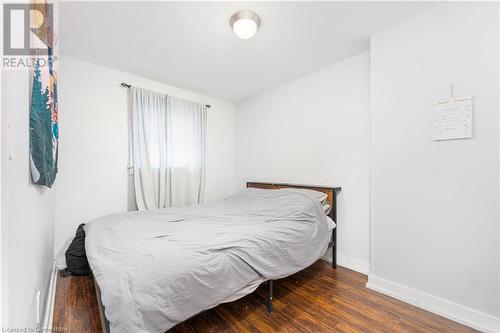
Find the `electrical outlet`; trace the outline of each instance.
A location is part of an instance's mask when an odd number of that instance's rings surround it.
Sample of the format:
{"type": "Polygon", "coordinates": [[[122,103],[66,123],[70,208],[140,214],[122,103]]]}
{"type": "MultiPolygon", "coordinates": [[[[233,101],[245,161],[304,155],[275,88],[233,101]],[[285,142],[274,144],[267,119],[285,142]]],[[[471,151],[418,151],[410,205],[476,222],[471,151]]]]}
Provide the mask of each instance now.
{"type": "Polygon", "coordinates": [[[12,169],[14,160],[13,141],[12,125],[9,123],[7,125],[7,136],[6,140],[7,144],[7,167],[8,169],[12,169]]]}
{"type": "Polygon", "coordinates": [[[36,326],[38,327],[40,326],[41,318],[41,293],[38,289],[36,299],[36,326]]]}

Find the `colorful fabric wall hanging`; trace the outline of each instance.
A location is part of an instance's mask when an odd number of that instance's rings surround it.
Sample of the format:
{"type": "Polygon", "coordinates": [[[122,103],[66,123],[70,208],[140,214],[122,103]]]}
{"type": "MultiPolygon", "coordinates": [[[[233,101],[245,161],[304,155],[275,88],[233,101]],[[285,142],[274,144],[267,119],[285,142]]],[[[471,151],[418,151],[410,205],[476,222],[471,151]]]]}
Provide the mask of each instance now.
{"type": "Polygon", "coordinates": [[[53,50],[54,48],[54,39],[52,21],[52,10],[49,11],[47,5],[43,3],[37,3],[33,5],[35,9],[42,13],[45,22],[33,30],[39,41],[40,48],[36,47],[34,58],[33,80],[31,100],[29,131],[30,141],[30,164],[31,176],[33,183],[50,187],[52,186],[55,180],[57,172],[59,128],[58,127],[58,106],[57,79],[55,71],[53,50]]]}

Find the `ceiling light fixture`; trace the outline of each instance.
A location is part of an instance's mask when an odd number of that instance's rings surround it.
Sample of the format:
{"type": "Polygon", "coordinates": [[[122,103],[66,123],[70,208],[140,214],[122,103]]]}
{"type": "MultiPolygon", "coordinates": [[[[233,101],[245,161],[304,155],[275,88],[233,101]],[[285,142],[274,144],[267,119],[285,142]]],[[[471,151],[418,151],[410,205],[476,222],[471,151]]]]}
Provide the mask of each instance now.
{"type": "Polygon", "coordinates": [[[244,39],[248,39],[252,37],[256,32],[260,25],[261,21],[258,15],[250,11],[246,10],[238,11],[238,12],[231,16],[230,20],[230,24],[234,32],[239,38],[244,39]]]}

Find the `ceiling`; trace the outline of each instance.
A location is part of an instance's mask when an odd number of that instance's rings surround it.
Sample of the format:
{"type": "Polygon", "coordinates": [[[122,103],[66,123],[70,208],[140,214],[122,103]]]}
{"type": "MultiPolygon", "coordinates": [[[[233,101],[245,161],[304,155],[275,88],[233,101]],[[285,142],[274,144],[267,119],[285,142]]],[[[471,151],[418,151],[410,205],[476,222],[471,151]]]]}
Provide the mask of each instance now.
{"type": "Polygon", "coordinates": [[[435,6],[435,2],[143,2],[60,2],[60,41],[61,53],[165,83],[234,102],[246,99],[278,85],[292,80],[369,49],[369,36],[374,32],[435,6]],[[248,9],[258,14],[262,21],[260,29],[252,39],[242,41],[236,37],[229,26],[229,17],[235,12],[242,9],[248,9]]]}

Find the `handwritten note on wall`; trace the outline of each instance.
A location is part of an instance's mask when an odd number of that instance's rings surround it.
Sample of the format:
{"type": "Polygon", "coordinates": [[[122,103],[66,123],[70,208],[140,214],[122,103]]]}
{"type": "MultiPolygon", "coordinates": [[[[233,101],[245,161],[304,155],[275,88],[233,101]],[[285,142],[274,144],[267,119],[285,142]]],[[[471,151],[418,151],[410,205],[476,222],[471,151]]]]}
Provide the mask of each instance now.
{"type": "Polygon", "coordinates": [[[466,100],[452,101],[434,104],[433,117],[433,140],[446,140],[470,138],[472,137],[472,115],[473,107],[471,98],[466,100]]]}

